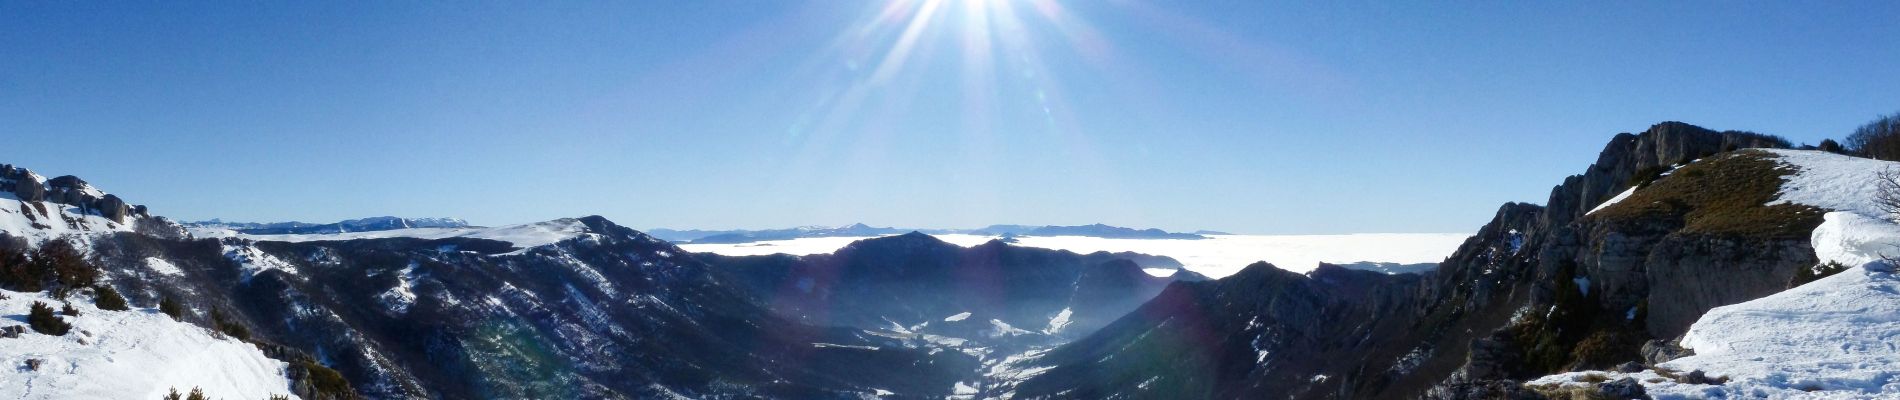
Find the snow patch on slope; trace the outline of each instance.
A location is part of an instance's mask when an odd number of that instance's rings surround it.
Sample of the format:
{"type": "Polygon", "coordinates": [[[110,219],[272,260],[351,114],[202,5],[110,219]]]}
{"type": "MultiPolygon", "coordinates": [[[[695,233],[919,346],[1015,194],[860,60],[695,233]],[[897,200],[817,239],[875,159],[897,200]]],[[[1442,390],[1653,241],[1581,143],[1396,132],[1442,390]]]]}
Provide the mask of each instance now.
{"type": "MultiPolygon", "coordinates": [[[[49,336],[30,331],[15,339],[0,338],[0,399],[59,399],[158,398],[173,387],[184,393],[197,386],[212,398],[259,399],[290,393],[290,383],[285,375],[287,363],[267,358],[259,349],[241,341],[217,338],[207,329],[173,320],[154,310],[104,311],[91,306],[90,302],[75,297],[72,305],[82,313],[80,317],[64,317],[74,328],[65,336],[49,336]],[[30,358],[44,360],[38,371],[23,367],[30,358]]],[[[0,300],[0,325],[14,325],[24,319],[34,301],[56,306],[60,303],[43,294],[0,291],[8,299],[0,300]]]]}
{"type": "Polygon", "coordinates": [[[225,257],[238,263],[242,274],[241,279],[247,283],[258,274],[270,270],[279,270],[296,276],[298,270],[294,265],[266,253],[249,243],[236,240],[227,239],[221,242],[225,257]]]}
{"type": "Polygon", "coordinates": [[[1591,214],[1627,199],[1629,197],[1636,191],[1637,187],[1633,186],[1606,201],[1587,212],[1586,215],[1591,214]]]}
{"type": "Polygon", "coordinates": [[[1050,320],[1048,327],[1043,330],[1043,333],[1051,335],[1057,334],[1064,328],[1072,323],[1071,318],[1073,313],[1071,308],[1066,307],[1050,320]]]}
{"type": "Polygon", "coordinates": [[[1891,168],[1900,168],[1900,163],[1861,158],[1817,151],[1791,150],[1765,150],[1774,154],[1784,166],[1796,169],[1782,186],[1778,199],[1768,205],[1789,203],[1802,204],[1839,211],[1849,211],[1872,217],[1879,217],[1884,215],[1873,202],[1877,189],[1876,180],[1878,172],[1891,168]]]}
{"type": "Polygon", "coordinates": [[[418,278],[417,269],[419,265],[416,261],[412,261],[396,274],[397,282],[393,287],[378,295],[379,300],[386,310],[398,315],[406,313],[416,300],[417,296],[413,290],[418,278]]]}
{"type": "Polygon", "coordinates": [[[180,276],[184,273],[180,268],[166,260],[155,257],[146,257],[143,261],[149,269],[160,274],[172,276],[180,276]]]}

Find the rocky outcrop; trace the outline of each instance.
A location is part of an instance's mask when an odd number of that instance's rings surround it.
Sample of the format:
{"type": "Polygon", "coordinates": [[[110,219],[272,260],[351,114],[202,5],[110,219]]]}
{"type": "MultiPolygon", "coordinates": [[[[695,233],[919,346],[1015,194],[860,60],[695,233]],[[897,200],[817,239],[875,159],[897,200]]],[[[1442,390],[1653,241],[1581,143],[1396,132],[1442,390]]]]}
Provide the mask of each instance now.
{"type": "Polygon", "coordinates": [[[133,209],[121,199],[115,195],[107,194],[96,202],[96,208],[102,216],[121,222],[125,221],[127,217],[132,215],[133,209]]]}
{"type": "Polygon", "coordinates": [[[91,186],[84,180],[75,176],[67,175],[42,180],[39,176],[26,169],[5,164],[0,164],[0,191],[13,193],[20,200],[30,202],[45,201],[77,207],[82,212],[100,215],[116,222],[124,223],[131,219],[149,218],[150,216],[143,205],[131,205],[115,195],[104,194],[91,186]]]}
{"type": "MultiPolygon", "coordinates": [[[[1146,397],[1133,383],[1149,377],[1158,382],[1188,382],[1189,391],[1166,392],[1181,398],[1289,397],[1294,398],[1540,398],[1515,382],[1557,371],[1588,366],[1606,368],[1641,359],[1644,340],[1678,334],[1708,308],[1749,300],[1785,288],[1793,270],[1813,264],[1805,238],[1787,234],[1811,227],[1807,210],[1767,209],[1758,189],[1780,185],[1776,168],[1762,168],[1757,155],[1731,149],[1788,146],[1785,140],[1747,132],[1718,132],[1678,122],[1664,122],[1639,133],[1614,136],[1593,165],[1554,188],[1546,205],[1505,204],[1486,225],[1418,284],[1372,280],[1350,292],[1298,290],[1310,284],[1293,277],[1253,282],[1246,274],[1217,280],[1207,287],[1175,285],[1213,293],[1184,297],[1164,293],[1142,309],[1164,300],[1192,302],[1174,313],[1215,316],[1203,336],[1254,338],[1248,319],[1296,322],[1273,331],[1303,337],[1325,334],[1361,342],[1261,341],[1217,350],[1260,357],[1237,366],[1222,357],[1195,352],[1114,350],[1149,332],[1175,331],[1182,320],[1136,312],[1097,333],[1053,352],[1040,362],[1055,368],[1017,386],[1024,398],[1059,397],[1063,392],[1146,397]],[[1267,293],[1290,304],[1307,304],[1328,314],[1323,318],[1303,318],[1305,312],[1228,300],[1244,292],[1267,293]],[[1361,315],[1337,305],[1368,294],[1399,297],[1395,307],[1361,315]],[[1590,210],[1626,189],[1653,181],[1661,190],[1647,190],[1596,215],[1590,210]],[[1723,160],[1723,166],[1687,168],[1660,180],[1663,172],[1699,159],[1723,160]],[[1300,356],[1314,348],[1325,349],[1328,358],[1354,360],[1345,366],[1300,356]],[[1655,197],[1670,191],[1737,195],[1732,197],[1655,197]],[[1323,386],[1311,382],[1324,375],[1323,386]]],[[[1308,282],[1335,275],[1315,273],[1308,282]]]]}
{"type": "Polygon", "coordinates": [[[25,168],[21,168],[5,164],[0,164],[0,189],[13,193],[22,201],[45,201],[45,188],[40,182],[38,176],[25,168]]]}

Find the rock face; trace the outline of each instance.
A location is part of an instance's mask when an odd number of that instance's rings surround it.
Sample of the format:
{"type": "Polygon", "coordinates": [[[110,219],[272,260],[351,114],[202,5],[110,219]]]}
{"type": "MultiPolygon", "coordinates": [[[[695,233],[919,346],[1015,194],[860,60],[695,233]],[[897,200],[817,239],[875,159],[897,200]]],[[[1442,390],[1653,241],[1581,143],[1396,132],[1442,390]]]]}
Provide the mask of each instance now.
{"type": "Polygon", "coordinates": [[[1338,271],[1322,270],[1306,276],[1251,271],[1205,284],[1178,283],[1141,309],[1169,312],[1135,312],[1083,339],[1027,363],[1052,369],[1010,386],[1020,398],[1054,398],[1079,393],[1140,398],[1537,398],[1513,381],[1573,368],[1605,368],[1642,359],[1643,342],[1653,338],[1671,339],[1710,308],[1760,297],[1787,288],[1795,271],[1815,263],[1804,233],[1819,223],[1818,214],[1799,206],[1767,207],[1784,174],[1764,153],[1732,150],[1756,147],[1787,147],[1785,140],[1746,132],[1718,132],[1669,121],[1637,134],[1621,134],[1612,139],[1592,166],[1553,189],[1546,205],[1508,204],[1438,268],[1413,281],[1384,277],[1345,278],[1338,271]],[[1181,351],[1164,345],[1169,340],[1212,341],[1215,351],[1181,351]],[[1647,185],[1622,202],[1592,214],[1598,205],[1637,185],[1647,185]]]}
{"type": "Polygon", "coordinates": [[[0,163],[0,191],[13,193],[18,199],[28,202],[48,201],[77,207],[81,212],[100,215],[117,222],[123,223],[131,219],[148,218],[143,206],[130,205],[117,196],[103,193],[95,189],[82,179],[71,175],[60,176],[41,182],[41,178],[27,169],[0,163]]]}

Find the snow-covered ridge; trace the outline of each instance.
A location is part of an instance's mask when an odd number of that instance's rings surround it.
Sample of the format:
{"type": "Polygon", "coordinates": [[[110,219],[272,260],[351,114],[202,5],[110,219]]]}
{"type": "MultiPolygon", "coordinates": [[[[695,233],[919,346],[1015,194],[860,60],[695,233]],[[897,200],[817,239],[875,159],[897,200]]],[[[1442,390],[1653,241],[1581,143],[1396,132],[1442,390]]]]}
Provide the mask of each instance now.
{"type": "MultiPolygon", "coordinates": [[[[61,316],[74,327],[66,336],[49,336],[29,330],[17,338],[0,338],[0,399],[59,399],[158,398],[172,388],[185,392],[196,386],[213,398],[238,399],[263,399],[273,395],[291,395],[286,363],[268,358],[257,347],[237,340],[218,337],[202,327],[176,321],[154,310],[105,311],[93,307],[89,299],[75,295],[69,300],[82,313],[79,317],[61,316]],[[28,359],[41,361],[38,370],[25,368],[28,359]]],[[[57,307],[61,303],[44,294],[0,291],[7,298],[0,301],[0,326],[21,325],[33,302],[42,302],[57,307]]]]}
{"type": "MultiPolygon", "coordinates": [[[[568,239],[580,236],[586,232],[586,227],[579,219],[565,218],[554,220],[524,224],[494,227],[436,228],[416,228],[344,233],[262,235],[243,234],[227,231],[226,236],[262,241],[297,242],[392,238],[438,239],[449,238],[476,238],[507,242],[520,249],[525,249],[553,244],[568,239]]],[[[193,231],[194,235],[213,232],[193,231]]]]}

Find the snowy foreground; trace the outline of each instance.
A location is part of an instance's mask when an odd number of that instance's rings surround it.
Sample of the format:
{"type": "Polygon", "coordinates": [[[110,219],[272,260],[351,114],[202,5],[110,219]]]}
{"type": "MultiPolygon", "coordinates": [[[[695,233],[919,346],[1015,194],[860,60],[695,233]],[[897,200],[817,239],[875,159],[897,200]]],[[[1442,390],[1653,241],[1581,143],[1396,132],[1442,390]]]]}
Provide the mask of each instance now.
{"type": "Polygon", "coordinates": [[[1798,171],[1785,185],[1777,203],[1790,202],[1833,209],[1811,236],[1818,259],[1850,267],[1844,272],[1763,298],[1713,309],[1695,323],[1679,344],[1696,354],[1659,365],[1678,374],[1698,370],[1713,378],[1727,378],[1726,384],[1681,384],[1652,370],[1629,374],[1601,371],[1574,372],[1540,378],[1527,385],[1585,385],[1584,381],[1632,377],[1657,399],[1744,398],[1900,399],[1900,282],[1893,264],[1880,259],[1882,255],[1900,256],[1900,224],[1882,217],[1872,202],[1874,173],[1886,168],[1900,168],[1900,164],[1807,151],[1774,151],[1783,163],[1798,171]]]}
{"type": "MultiPolygon", "coordinates": [[[[1319,262],[1346,263],[1365,261],[1407,264],[1439,262],[1452,253],[1470,234],[1440,234],[1260,235],[1212,235],[1200,240],[1166,239],[1116,239],[1076,236],[1018,237],[1015,245],[1088,253],[1097,251],[1132,252],[1171,257],[1181,262],[1187,269],[1215,278],[1231,275],[1253,262],[1266,261],[1286,270],[1304,272],[1317,268],[1319,262]]],[[[868,237],[825,237],[732,244],[684,244],[679,246],[687,251],[738,256],[782,253],[796,255],[830,253],[850,243],[868,237]]],[[[944,241],[967,247],[978,245],[997,238],[990,236],[952,234],[935,236],[944,241]]]]}
{"type": "MultiPolygon", "coordinates": [[[[258,348],[238,340],[217,338],[207,329],[175,320],[152,309],[134,309],[127,311],[104,311],[93,307],[89,298],[74,294],[71,304],[82,313],[79,317],[61,316],[74,327],[66,336],[50,336],[28,330],[18,338],[0,338],[0,399],[158,399],[173,387],[184,393],[196,386],[211,398],[236,399],[265,399],[272,395],[289,395],[290,384],[285,375],[287,364],[266,357],[258,348]],[[37,371],[27,367],[28,360],[41,360],[37,371]]],[[[0,292],[8,299],[0,300],[0,327],[18,325],[24,327],[31,303],[39,301],[57,308],[62,303],[43,293],[0,292]]]]}

